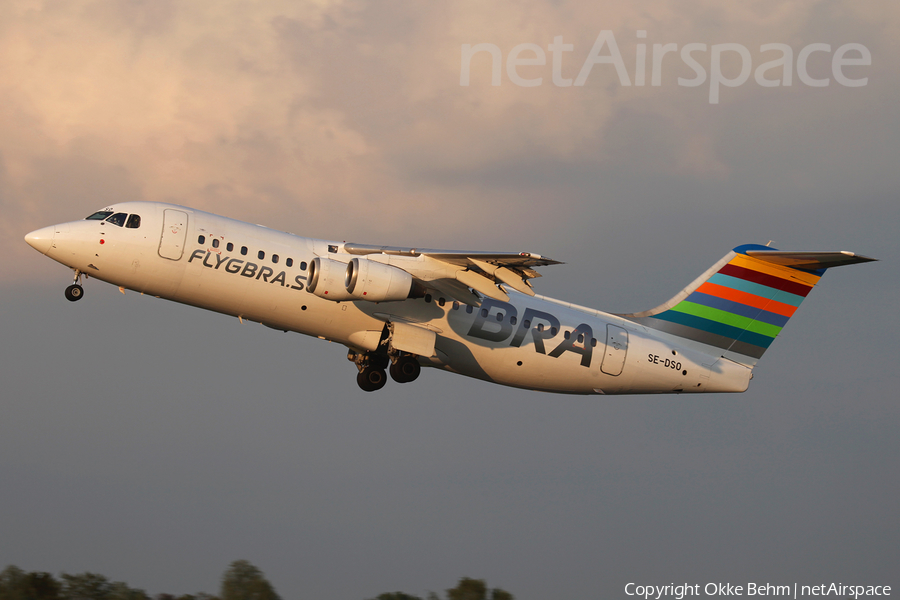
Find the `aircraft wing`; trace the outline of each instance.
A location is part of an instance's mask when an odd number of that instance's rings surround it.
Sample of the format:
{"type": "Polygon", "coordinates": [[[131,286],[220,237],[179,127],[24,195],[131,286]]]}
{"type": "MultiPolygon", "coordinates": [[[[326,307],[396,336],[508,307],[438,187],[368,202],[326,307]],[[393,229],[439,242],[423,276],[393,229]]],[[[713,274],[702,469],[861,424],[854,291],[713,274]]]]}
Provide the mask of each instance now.
{"type": "Polygon", "coordinates": [[[537,254],[526,252],[510,253],[397,247],[346,243],[343,250],[352,255],[382,255],[388,257],[402,257],[426,259],[430,266],[422,268],[407,263],[388,261],[402,268],[432,287],[466,304],[481,304],[468,287],[486,296],[506,301],[510,298],[498,285],[503,284],[528,295],[534,296],[529,280],[541,276],[534,268],[562,263],[537,254]]]}

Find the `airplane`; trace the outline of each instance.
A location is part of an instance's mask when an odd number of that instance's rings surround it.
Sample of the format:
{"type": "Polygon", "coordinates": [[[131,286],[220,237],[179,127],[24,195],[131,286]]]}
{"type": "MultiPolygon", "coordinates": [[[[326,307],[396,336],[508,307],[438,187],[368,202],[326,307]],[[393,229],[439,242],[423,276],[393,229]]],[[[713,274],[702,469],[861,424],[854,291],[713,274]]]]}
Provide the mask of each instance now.
{"type": "Polygon", "coordinates": [[[303,237],[174,204],[155,202],[125,202],[108,206],[81,220],[49,226],[25,235],[27,244],[75,272],[64,296],[73,303],[83,297],[82,279],[94,278],[130,290],[256,322],[276,330],[296,332],[345,345],[362,391],[377,391],[386,385],[388,372],[396,383],[416,381],[423,365],[511,387],[555,393],[616,394],[742,392],[747,390],[755,365],[819,279],[828,268],[877,260],[850,252],[787,252],[754,243],[736,247],[671,299],[651,310],[624,314],[607,313],[536,294],[531,283],[538,268],[562,263],[534,253],[447,250],[345,243],[303,237]]]}

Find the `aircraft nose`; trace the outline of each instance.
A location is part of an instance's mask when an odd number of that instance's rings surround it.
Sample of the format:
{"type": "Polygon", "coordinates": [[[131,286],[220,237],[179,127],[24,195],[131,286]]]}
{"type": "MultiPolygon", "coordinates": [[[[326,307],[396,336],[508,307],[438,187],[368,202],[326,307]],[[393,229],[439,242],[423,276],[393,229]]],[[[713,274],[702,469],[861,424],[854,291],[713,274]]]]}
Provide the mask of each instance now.
{"type": "Polygon", "coordinates": [[[51,247],[54,234],[54,226],[39,229],[31,232],[24,237],[25,241],[31,246],[43,254],[47,254],[51,247]]]}

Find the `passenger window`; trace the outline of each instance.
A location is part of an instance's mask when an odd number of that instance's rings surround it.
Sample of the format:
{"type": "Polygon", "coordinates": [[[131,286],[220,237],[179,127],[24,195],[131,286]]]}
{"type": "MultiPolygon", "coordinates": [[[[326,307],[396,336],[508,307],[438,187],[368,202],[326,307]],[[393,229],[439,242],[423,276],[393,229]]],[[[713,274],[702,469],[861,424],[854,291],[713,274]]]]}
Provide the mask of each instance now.
{"type": "Polygon", "coordinates": [[[293,259],[291,258],[287,258],[286,261],[286,266],[288,267],[292,267],[293,265],[293,259]]]}
{"type": "Polygon", "coordinates": [[[458,301],[454,301],[453,304],[453,310],[457,310],[460,308],[460,304],[458,301]]]}
{"type": "Polygon", "coordinates": [[[466,307],[466,311],[468,314],[472,314],[473,312],[473,306],[471,305],[467,305],[466,307]]]}
{"type": "Polygon", "coordinates": [[[556,336],[558,332],[558,330],[556,327],[552,327],[550,331],[552,336],[556,336]]]}
{"type": "Polygon", "coordinates": [[[513,317],[510,317],[510,324],[512,325],[516,325],[517,321],[516,317],[515,316],[511,316],[513,317]]]}
{"type": "Polygon", "coordinates": [[[569,331],[565,331],[564,333],[564,337],[567,341],[570,337],[570,333],[569,331]]]}
{"type": "Polygon", "coordinates": [[[247,255],[248,251],[248,249],[246,246],[242,246],[240,251],[241,255],[247,255]]]}
{"type": "Polygon", "coordinates": [[[592,347],[596,347],[597,346],[597,342],[596,338],[592,338],[591,341],[591,345],[592,347]]]}
{"type": "Polygon", "coordinates": [[[120,227],[124,226],[127,215],[126,213],[116,213],[105,220],[109,223],[120,227]]]}
{"type": "Polygon", "coordinates": [[[229,242],[226,246],[226,250],[230,252],[233,251],[234,247],[233,243],[229,242]]]}
{"type": "Polygon", "coordinates": [[[199,237],[198,235],[198,244],[203,245],[205,244],[205,237],[204,235],[200,235],[199,237]]]}
{"type": "Polygon", "coordinates": [[[271,259],[274,264],[277,264],[279,260],[279,255],[275,254],[273,254],[271,259]]]}
{"type": "Polygon", "coordinates": [[[308,270],[307,269],[307,263],[304,261],[300,263],[300,269],[304,271],[308,270]]]}
{"type": "Polygon", "coordinates": [[[98,211],[87,217],[85,220],[100,220],[100,221],[104,220],[113,213],[110,211],[98,211]]]}
{"type": "Polygon", "coordinates": [[[139,228],[141,223],[141,217],[136,214],[131,214],[128,218],[126,222],[125,227],[135,229],[139,228]]]}
{"type": "Polygon", "coordinates": [[[443,307],[445,304],[446,301],[442,296],[438,301],[439,306],[443,307]]]}
{"type": "Polygon", "coordinates": [[[265,253],[263,250],[259,250],[261,251],[258,251],[258,259],[263,260],[265,257],[265,253]]]}
{"type": "Polygon", "coordinates": [[[530,320],[524,320],[523,323],[523,328],[528,329],[530,328],[531,324],[530,320]]]}
{"type": "Polygon", "coordinates": [[[579,334],[577,339],[578,343],[584,343],[584,334],[579,334]]]}
{"type": "Polygon", "coordinates": [[[219,239],[215,238],[213,238],[212,243],[212,247],[214,248],[218,248],[220,244],[220,243],[219,239]]]}
{"type": "Polygon", "coordinates": [[[481,309],[481,314],[482,318],[486,318],[488,315],[488,310],[486,309],[481,309]]]}
{"type": "Polygon", "coordinates": [[[432,295],[430,294],[426,294],[424,297],[424,299],[426,303],[430,303],[432,300],[432,295]]]}

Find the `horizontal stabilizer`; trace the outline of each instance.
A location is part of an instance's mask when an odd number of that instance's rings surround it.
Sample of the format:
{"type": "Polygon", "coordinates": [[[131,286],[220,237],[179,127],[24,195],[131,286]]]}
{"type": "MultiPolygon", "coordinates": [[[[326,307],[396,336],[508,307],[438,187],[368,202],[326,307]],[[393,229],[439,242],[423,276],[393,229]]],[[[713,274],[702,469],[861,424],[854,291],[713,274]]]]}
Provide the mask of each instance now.
{"type": "Polygon", "coordinates": [[[849,252],[785,252],[764,246],[748,244],[735,248],[670,300],[654,309],[622,316],[653,329],[665,332],[695,343],[720,349],[724,357],[752,367],[760,358],[828,268],[876,260],[849,252]]]}
{"type": "Polygon", "coordinates": [[[797,269],[812,270],[817,270],[852,264],[875,261],[876,259],[846,251],[832,252],[827,251],[807,252],[774,251],[762,250],[748,250],[746,254],[770,263],[776,264],[797,269]]]}

